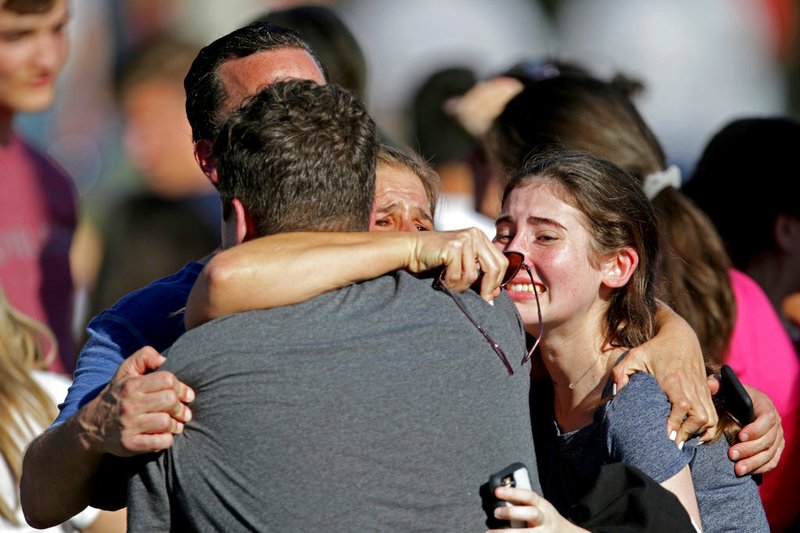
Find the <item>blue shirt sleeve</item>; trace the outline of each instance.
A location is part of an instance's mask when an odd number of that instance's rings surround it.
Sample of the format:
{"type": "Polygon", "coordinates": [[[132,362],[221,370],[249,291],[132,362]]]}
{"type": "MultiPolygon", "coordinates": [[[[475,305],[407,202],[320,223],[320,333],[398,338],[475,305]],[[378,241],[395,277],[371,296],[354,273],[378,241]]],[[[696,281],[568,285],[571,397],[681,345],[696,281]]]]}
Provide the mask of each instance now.
{"type": "Polygon", "coordinates": [[[147,343],[135,328],[128,321],[121,320],[112,313],[104,312],[90,322],[87,328],[88,339],[80,353],[72,384],[63,403],[59,405],[60,412],[53,424],[54,427],[64,422],[73,415],[86,403],[92,400],[113,377],[125,358],[147,343]]]}
{"type": "Polygon", "coordinates": [[[177,273],[153,282],[149,285],[124,297],[113,306],[93,319],[87,327],[88,339],[80,353],[72,384],[64,401],[59,407],[60,413],[51,427],[61,424],[97,395],[112,378],[124,360],[143,346],[150,345],[160,352],[171,346],[184,331],[183,314],[178,312],[185,306],[190,292],[203,267],[201,263],[191,262],[177,273]]]}
{"type": "Polygon", "coordinates": [[[636,373],[631,378],[628,384],[607,404],[604,417],[604,439],[608,450],[610,462],[622,462],[635,466],[659,483],[671,478],[687,465],[693,458],[696,439],[686,443],[683,450],[679,450],[677,444],[671,441],[666,434],[666,423],[672,405],[651,374],[636,373]]]}

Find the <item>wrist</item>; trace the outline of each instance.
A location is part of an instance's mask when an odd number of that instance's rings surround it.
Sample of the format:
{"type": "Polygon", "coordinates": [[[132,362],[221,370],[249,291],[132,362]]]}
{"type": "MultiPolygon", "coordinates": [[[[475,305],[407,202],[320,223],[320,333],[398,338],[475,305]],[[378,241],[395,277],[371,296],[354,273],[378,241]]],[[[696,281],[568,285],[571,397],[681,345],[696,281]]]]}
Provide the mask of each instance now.
{"type": "Polygon", "coordinates": [[[70,425],[77,441],[81,449],[86,453],[100,457],[105,453],[109,453],[103,434],[101,421],[103,417],[102,411],[101,398],[106,392],[106,389],[95,398],[83,407],[72,419],[67,421],[66,425],[70,425]]]}

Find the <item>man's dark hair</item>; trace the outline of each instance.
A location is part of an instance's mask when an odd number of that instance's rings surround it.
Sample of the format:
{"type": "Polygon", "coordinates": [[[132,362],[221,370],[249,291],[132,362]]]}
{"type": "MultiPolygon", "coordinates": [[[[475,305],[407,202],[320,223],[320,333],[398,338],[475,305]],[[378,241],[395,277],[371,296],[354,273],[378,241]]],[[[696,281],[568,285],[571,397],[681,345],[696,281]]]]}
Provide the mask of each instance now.
{"type": "Polygon", "coordinates": [[[258,236],[293,231],[367,231],[374,197],[374,179],[379,140],[375,124],[362,103],[344,89],[336,85],[320,86],[309,80],[290,80],[275,83],[253,96],[224,123],[214,144],[214,154],[218,161],[219,187],[225,220],[231,215],[231,201],[237,197],[255,222],[255,232],[258,236]]]}
{"type": "Polygon", "coordinates": [[[327,79],[327,71],[309,45],[295,32],[273,24],[257,22],[236,30],[218,39],[201,49],[191,66],[184,80],[184,86],[186,94],[186,113],[192,129],[193,141],[214,139],[225,117],[220,116],[220,109],[225,99],[224,87],[219,77],[219,67],[227,61],[247,57],[256,53],[291,48],[302,49],[309,53],[327,79]]]}

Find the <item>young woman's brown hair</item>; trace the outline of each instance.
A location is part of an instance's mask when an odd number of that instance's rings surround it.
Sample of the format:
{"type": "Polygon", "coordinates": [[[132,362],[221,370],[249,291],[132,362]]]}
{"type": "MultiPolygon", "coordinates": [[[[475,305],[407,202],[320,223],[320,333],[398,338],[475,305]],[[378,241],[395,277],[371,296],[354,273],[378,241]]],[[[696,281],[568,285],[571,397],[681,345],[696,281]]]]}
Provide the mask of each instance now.
{"type": "Polygon", "coordinates": [[[730,342],[736,317],[736,306],[728,272],[730,263],[720,239],[707,217],[679,191],[680,175],[667,167],[664,153],[658,141],[632,103],[629,94],[639,86],[620,77],[609,83],[587,76],[575,75],[554,77],[530,84],[508,103],[501,115],[496,119],[487,137],[487,145],[495,160],[505,172],[520,168],[528,159],[543,151],[559,147],[596,154],[620,166],[635,176],[645,189],[656,211],[661,251],[658,295],[693,327],[700,341],[709,374],[718,372],[730,342]]]}

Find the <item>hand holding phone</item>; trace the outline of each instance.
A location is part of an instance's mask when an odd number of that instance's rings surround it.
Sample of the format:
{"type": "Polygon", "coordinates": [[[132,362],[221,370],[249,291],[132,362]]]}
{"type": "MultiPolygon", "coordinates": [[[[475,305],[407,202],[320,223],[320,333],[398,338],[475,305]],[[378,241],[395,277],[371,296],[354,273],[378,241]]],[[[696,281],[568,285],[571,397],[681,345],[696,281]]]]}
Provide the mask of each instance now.
{"type": "MultiPolygon", "coordinates": [[[[492,496],[497,487],[504,486],[527,489],[531,490],[531,484],[527,468],[524,464],[517,462],[490,476],[489,481],[489,489],[492,496]]],[[[503,522],[499,527],[523,528],[527,526],[524,522],[514,521],[503,522]]],[[[509,502],[501,500],[496,500],[495,506],[512,506],[513,504],[509,502]]]]}
{"type": "MultiPolygon", "coordinates": [[[[724,406],[742,427],[746,426],[755,420],[754,406],[751,398],[731,367],[727,365],[722,365],[721,370],[720,388],[716,396],[721,399],[724,406]]],[[[759,486],[762,482],[763,478],[760,474],[755,474],[751,476],[759,486]]]]}
{"type": "Polygon", "coordinates": [[[722,364],[721,371],[720,389],[716,396],[721,399],[725,407],[733,416],[742,427],[746,426],[755,420],[753,403],[751,398],[730,366],[722,364]]]}

